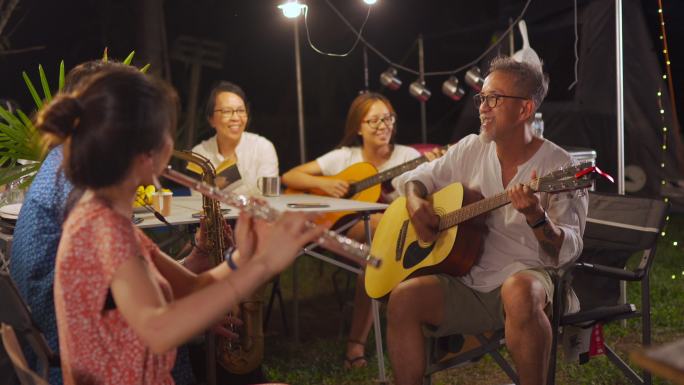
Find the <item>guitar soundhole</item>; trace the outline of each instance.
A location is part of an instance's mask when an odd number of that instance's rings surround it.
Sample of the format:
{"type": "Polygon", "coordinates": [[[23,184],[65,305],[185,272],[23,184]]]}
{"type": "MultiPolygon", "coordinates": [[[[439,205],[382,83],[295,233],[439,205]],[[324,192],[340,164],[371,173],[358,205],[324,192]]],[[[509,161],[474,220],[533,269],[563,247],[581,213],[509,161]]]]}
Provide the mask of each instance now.
{"type": "Polygon", "coordinates": [[[413,241],[407,249],[403,259],[402,264],[405,269],[409,269],[417,265],[425,259],[431,252],[435,246],[435,242],[426,247],[421,247],[420,242],[418,241],[413,241]]]}
{"type": "Polygon", "coordinates": [[[403,248],[405,243],[406,234],[408,229],[409,221],[407,220],[403,222],[397,242],[396,248],[395,259],[397,261],[401,260],[403,248]]]}

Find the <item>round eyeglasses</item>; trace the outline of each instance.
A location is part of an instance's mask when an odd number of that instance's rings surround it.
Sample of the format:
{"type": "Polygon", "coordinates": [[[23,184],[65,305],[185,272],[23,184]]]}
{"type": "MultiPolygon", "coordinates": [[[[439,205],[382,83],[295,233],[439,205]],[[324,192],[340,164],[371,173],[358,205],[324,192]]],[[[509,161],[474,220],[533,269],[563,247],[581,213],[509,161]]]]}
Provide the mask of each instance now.
{"type": "Polygon", "coordinates": [[[379,130],[381,123],[384,123],[387,128],[391,130],[396,122],[396,115],[388,115],[381,117],[374,117],[369,119],[362,122],[368,124],[369,127],[375,131],[379,130]]]}

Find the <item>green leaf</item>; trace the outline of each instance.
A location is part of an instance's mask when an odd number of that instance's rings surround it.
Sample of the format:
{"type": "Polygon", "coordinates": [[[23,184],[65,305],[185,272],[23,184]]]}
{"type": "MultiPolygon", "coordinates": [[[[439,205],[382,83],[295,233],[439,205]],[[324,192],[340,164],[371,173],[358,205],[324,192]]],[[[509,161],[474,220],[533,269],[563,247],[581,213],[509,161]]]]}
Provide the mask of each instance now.
{"type": "Polygon", "coordinates": [[[140,69],[140,72],[143,73],[147,73],[147,72],[151,65],[149,62],[148,64],[147,64],[140,69]]]}
{"type": "Polygon", "coordinates": [[[122,64],[126,65],[130,65],[132,61],[135,54],[135,51],[131,51],[131,53],[123,60],[122,64]]]}
{"type": "Polygon", "coordinates": [[[103,54],[102,61],[106,63],[108,62],[108,47],[105,47],[104,50],[103,54]]]}
{"type": "Polygon", "coordinates": [[[42,108],[43,104],[42,100],[39,97],[33,84],[25,71],[23,71],[22,74],[23,78],[36,105],[38,109],[42,108]]]}
{"type": "Polygon", "coordinates": [[[17,114],[25,126],[31,128],[33,127],[33,125],[31,121],[25,113],[19,109],[17,110],[17,114]]]}
{"type": "Polygon", "coordinates": [[[39,64],[39,74],[42,87],[45,97],[45,101],[49,102],[50,101],[52,100],[52,96],[47,79],[45,73],[41,64],[39,64]]]}
{"type": "Polygon", "coordinates": [[[10,127],[11,126],[16,126],[21,125],[21,121],[15,117],[12,113],[0,106],[0,118],[4,119],[10,127]]]}
{"type": "Polygon", "coordinates": [[[63,89],[65,81],[65,65],[64,60],[61,60],[60,64],[59,75],[59,79],[58,90],[60,91],[63,89]]]}
{"type": "MultiPolygon", "coordinates": [[[[41,165],[38,163],[31,163],[33,164],[22,165],[18,165],[6,168],[0,170],[0,184],[6,184],[30,174],[36,172],[41,165]]],[[[25,183],[30,184],[33,178],[31,178],[25,183]]]]}

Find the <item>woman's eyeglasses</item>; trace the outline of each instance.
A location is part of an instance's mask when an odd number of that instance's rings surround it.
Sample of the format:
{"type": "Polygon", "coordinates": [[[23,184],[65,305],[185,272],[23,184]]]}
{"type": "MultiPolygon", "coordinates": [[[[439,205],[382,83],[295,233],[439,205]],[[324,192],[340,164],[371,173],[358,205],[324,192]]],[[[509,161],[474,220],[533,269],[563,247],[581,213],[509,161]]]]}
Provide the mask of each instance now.
{"type": "Polygon", "coordinates": [[[396,122],[396,115],[387,115],[382,117],[376,117],[363,121],[363,123],[366,123],[369,127],[375,131],[379,130],[381,123],[384,123],[387,128],[391,130],[396,122]]]}
{"type": "Polygon", "coordinates": [[[232,118],[235,113],[239,117],[246,117],[247,113],[246,109],[244,108],[238,108],[236,109],[218,109],[214,110],[215,113],[220,111],[221,116],[224,118],[232,118]]]}

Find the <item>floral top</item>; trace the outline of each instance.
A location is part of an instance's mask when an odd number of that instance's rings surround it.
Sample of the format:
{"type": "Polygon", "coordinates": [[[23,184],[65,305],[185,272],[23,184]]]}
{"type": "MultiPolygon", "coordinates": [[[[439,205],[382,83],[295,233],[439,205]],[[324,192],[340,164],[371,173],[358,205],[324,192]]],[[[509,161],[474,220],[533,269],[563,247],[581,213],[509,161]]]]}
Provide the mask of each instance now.
{"type": "Polygon", "coordinates": [[[79,202],[64,224],[63,235],[58,249],[54,293],[64,384],[174,384],[171,373],[176,354],[175,349],[163,354],[154,354],[128,324],[116,307],[111,296],[110,288],[112,277],[121,265],[132,258],[142,258],[146,263],[153,278],[157,283],[166,301],[173,300],[171,287],[152,262],[151,255],[159,251],[155,244],[127,218],[116,212],[100,199],[94,198],[79,202]]]}

